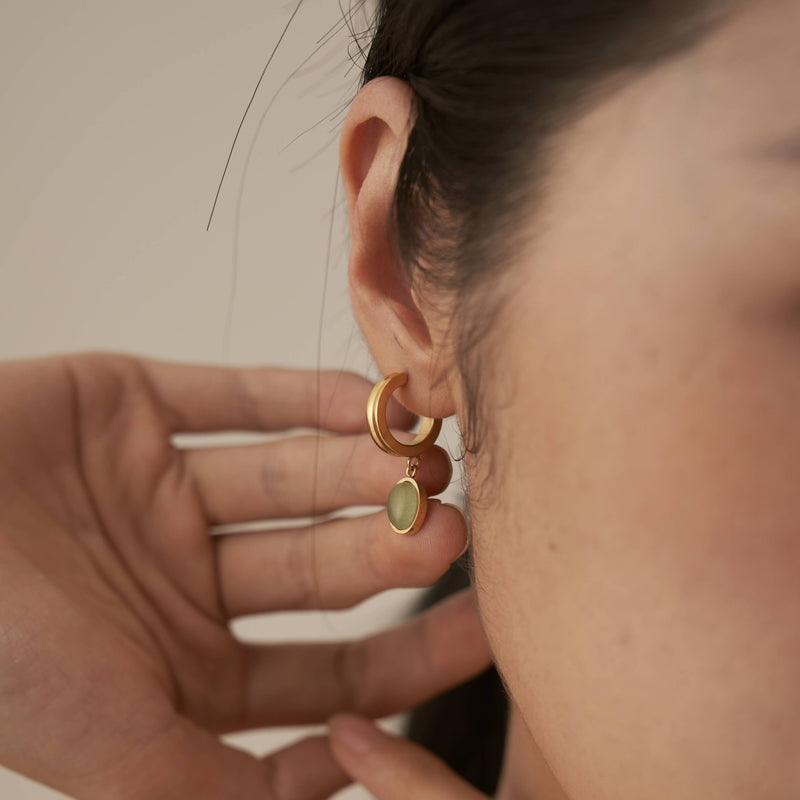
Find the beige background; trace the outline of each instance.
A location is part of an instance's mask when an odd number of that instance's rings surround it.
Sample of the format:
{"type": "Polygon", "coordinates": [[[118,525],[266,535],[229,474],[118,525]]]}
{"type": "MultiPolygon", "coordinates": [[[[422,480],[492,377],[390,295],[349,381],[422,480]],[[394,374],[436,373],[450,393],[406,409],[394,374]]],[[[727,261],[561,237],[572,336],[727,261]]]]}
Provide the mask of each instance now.
{"type": "MultiPolygon", "coordinates": [[[[270,0],[144,0],[122,3],[117,0],[5,0],[0,21],[0,359],[83,349],[115,349],[171,359],[239,364],[268,363],[309,367],[321,366],[353,369],[378,377],[350,313],[346,285],[347,226],[337,185],[336,138],[342,109],[355,88],[357,73],[348,60],[349,37],[342,28],[316,52],[320,40],[341,18],[338,0],[306,0],[267,74],[241,134],[210,232],[204,231],[217,183],[238,123],[267,57],[296,4],[270,0]],[[325,281],[329,233],[333,247],[325,281]]],[[[262,616],[236,622],[240,635],[257,638],[328,638],[363,634],[403,615],[414,593],[389,592],[348,613],[262,616]]],[[[44,800],[61,796],[0,769],[0,799],[44,800]]],[[[234,736],[234,742],[261,754],[298,735],[297,729],[234,736]]],[[[346,797],[365,797],[357,790],[349,790],[346,797]]]]}

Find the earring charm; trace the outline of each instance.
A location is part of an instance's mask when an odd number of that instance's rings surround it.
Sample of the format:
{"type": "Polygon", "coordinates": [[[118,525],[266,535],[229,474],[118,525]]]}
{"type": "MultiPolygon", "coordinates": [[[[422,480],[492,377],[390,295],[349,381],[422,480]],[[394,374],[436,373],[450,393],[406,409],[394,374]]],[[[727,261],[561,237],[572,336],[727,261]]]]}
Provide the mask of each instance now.
{"type": "Polygon", "coordinates": [[[390,431],[386,417],[386,411],[389,400],[394,391],[407,383],[408,377],[406,373],[393,373],[375,385],[370,395],[367,406],[367,419],[371,435],[378,447],[386,453],[408,459],[406,474],[392,489],[387,500],[387,512],[392,529],[399,534],[412,535],[418,532],[422,526],[427,512],[427,495],[423,486],[416,481],[415,476],[421,461],[421,455],[433,446],[441,429],[442,419],[423,418],[421,430],[412,442],[405,444],[398,441],[390,431]]]}

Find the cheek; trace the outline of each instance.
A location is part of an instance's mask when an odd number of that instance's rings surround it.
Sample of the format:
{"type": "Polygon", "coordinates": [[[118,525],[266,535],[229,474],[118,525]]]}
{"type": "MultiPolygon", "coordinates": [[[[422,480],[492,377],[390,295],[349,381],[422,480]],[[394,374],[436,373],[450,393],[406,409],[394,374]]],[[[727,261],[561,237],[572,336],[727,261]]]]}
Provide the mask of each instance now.
{"type": "MultiPolygon", "coordinates": [[[[499,373],[516,376],[495,401],[505,408],[498,416],[496,475],[474,507],[476,579],[488,633],[511,692],[548,762],[573,799],[800,797],[800,387],[800,337],[743,323],[731,296],[715,291],[712,277],[671,284],[652,273],[633,283],[623,275],[592,288],[591,279],[561,266],[519,295],[508,311],[515,345],[504,353],[499,373]]],[[[479,460],[470,466],[477,487],[484,484],[479,460]]]]}

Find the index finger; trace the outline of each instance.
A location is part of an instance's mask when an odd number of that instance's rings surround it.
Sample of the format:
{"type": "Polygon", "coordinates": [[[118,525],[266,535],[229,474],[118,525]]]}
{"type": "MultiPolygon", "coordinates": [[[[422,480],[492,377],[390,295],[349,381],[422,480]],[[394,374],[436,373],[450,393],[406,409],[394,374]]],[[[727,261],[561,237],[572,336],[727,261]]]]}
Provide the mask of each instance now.
{"type": "MultiPolygon", "coordinates": [[[[331,370],[305,370],[270,367],[231,367],[175,363],[153,360],[141,360],[140,365],[144,375],[166,415],[168,425],[173,432],[204,432],[228,430],[255,431],[274,431],[295,428],[310,428],[342,433],[357,433],[367,430],[366,405],[373,384],[355,373],[331,370]]],[[[400,429],[409,429],[414,423],[415,417],[393,398],[387,410],[390,425],[400,429]]]]}

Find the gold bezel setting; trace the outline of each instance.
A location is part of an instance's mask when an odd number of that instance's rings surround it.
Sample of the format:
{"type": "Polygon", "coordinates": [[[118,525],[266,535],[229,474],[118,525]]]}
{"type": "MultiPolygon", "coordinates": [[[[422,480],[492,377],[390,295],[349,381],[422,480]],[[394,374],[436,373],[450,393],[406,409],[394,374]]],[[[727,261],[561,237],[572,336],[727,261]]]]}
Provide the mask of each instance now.
{"type": "Polygon", "coordinates": [[[413,478],[409,477],[405,477],[398,482],[393,489],[405,483],[412,485],[415,491],[417,506],[416,512],[413,520],[410,526],[402,529],[397,527],[392,520],[387,507],[387,513],[390,525],[395,533],[402,535],[412,535],[418,532],[422,526],[426,516],[428,503],[427,494],[424,488],[413,478]]]}

